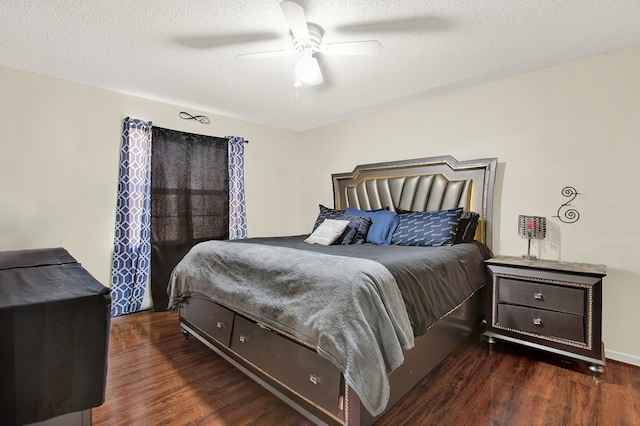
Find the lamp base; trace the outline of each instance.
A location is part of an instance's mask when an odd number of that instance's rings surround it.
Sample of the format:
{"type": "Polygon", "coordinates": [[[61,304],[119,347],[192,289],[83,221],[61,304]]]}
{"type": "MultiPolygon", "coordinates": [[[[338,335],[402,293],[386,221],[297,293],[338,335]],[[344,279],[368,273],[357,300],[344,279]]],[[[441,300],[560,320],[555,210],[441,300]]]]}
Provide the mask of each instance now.
{"type": "Polygon", "coordinates": [[[536,260],[537,258],[537,256],[533,255],[530,254],[531,248],[531,238],[528,238],[528,248],[527,253],[526,255],[522,255],[522,258],[526,260],[536,260]]]}

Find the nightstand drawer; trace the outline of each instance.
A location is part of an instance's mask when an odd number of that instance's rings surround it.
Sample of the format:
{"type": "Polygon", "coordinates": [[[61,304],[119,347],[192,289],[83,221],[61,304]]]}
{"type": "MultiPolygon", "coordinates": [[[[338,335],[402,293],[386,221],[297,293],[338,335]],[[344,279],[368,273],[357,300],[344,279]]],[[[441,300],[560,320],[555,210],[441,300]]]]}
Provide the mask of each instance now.
{"type": "Polygon", "coordinates": [[[516,332],[521,331],[578,342],[586,343],[584,328],[584,316],[551,311],[504,304],[498,304],[497,309],[497,319],[496,323],[502,328],[506,328],[516,332]]]}
{"type": "Polygon", "coordinates": [[[585,309],[585,289],[547,284],[531,281],[500,277],[497,284],[498,286],[499,303],[506,303],[550,310],[580,315],[584,315],[585,309]]]}

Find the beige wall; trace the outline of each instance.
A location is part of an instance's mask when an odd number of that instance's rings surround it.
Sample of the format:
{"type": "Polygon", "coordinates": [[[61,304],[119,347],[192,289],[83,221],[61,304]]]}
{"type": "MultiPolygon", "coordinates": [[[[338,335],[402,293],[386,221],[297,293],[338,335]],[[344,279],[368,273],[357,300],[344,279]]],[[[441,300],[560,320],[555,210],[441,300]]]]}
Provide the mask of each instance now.
{"type": "Polygon", "coordinates": [[[494,244],[495,254],[520,255],[526,251],[526,242],[515,234],[518,213],[547,216],[550,236],[533,250],[543,258],[608,264],[609,273],[604,286],[604,337],[609,356],[640,365],[640,339],[636,338],[636,324],[640,324],[640,262],[636,261],[640,246],[640,231],[623,218],[639,210],[634,166],[639,153],[640,115],[640,46],[396,107],[374,114],[298,134],[208,114],[213,121],[209,127],[177,118],[183,108],[0,67],[0,195],[0,250],[61,246],[67,248],[98,280],[108,285],[114,220],[121,121],[127,116],[153,121],[156,126],[219,136],[231,134],[247,138],[246,165],[247,209],[250,236],[283,235],[309,232],[320,203],[332,205],[330,173],[350,171],[356,164],[449,154],[461,159],[499,157],[494,244]],[[582,216],[576,224],[563,224],[552,217],[565,199],[559,191],[570,184],[582,194],[573,203],[582,216]],[[285,219],[280,212],[283,206],[288,211],[285,219]]]}
{"type": "Polygon", "coordinates": [[[195,115],[198,111],[14,70],[0,67],[0,237],[0,250],[11,250],[50,247],[64,247],[77,259],[104,285],[109,285],[111,255],[114,235],[115,208],[122,120],[127,116],[153,121],[154,125],[190,132],[219,136],[232,135],[243,136],[251,142],[246,146],[246,190],[249,233],[255,236],[288,233],[291,225],[297,226],[295,214],[283,222],[278,205],[291,205],[291,197],[280,190],[284,179],[296,190],[298,180],[289,178],[300,174],[298,157],[300,145],[290,132],[208,114],[212,124],[206,125],[180,119],[177,114],[185,109],[195,115]]]}
{"type": "Polygon", "coordinates": [[[316,165],[312,177],[317,187],[306,200],[304,214],[311,219],[319,202],[332,204],[332,194],[328,179],[329,173],[350,171],[356,164],[449,154],[461,160],[488,157],[499,157],[499,166],[496,186],[498,197],[494,205],[497,223],[493,247],[496,254],[519,256],[526,252],[526,242],[517,236],[517,218],[519,214],[547,216],[550,237],[532,248],[541,258],[607,264],[608,275],[604,283],[604,340],[610,355],[640,364],[640,341],[636,327],[640,322],[640,227],[635,226],[633,217],[639,210],[637,166],[640,153],[640,45],[604,55],[404,105],[378,113],[310,131],[305,134],[306,155],[316,165]],[[572,204],[582,215],[575,224],[565,224],[552,217],[566,200],[559,191],[566,185],[574,186],[581,194],[572,204]]]}

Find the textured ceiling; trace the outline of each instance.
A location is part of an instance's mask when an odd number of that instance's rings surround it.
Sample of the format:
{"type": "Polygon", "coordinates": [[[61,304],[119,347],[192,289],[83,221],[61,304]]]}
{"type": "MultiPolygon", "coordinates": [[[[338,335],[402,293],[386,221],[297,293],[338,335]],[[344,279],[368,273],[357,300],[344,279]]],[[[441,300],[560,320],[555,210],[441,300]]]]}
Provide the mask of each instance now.
{"type": "Polygon", "coordinates": [[[113,0],[98,2],[82,0],[3,0],[0,4],[0,65],[14,68],[267,125],[297,131],[304,130],[366,113],[397,103],[464,86],[490,81],[634,45],[640,43],[640,0],[498,0],[494,1],[298,0],[306,12],[307,21],[322,27],[325,43],[377,39],[384,46],[376,56],[319,56],[319,61],[325,80],[322,86],[294,88],[294,66],[297,56],[276,57],[257,61],[237,61],[236,54],[288,49],[291,45],[288,27],[277,0],[212,0],[208,1],[142,0],[135,1],[113,0]]]}

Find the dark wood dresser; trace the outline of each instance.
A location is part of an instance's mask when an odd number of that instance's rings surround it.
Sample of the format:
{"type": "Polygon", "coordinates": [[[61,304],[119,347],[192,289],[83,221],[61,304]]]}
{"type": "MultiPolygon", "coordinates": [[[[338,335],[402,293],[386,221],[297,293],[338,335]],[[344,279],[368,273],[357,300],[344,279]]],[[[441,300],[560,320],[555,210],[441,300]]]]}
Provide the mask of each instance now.
{"type": "Polygon", "coordinates": [[[605,357],[601,334],[602,308],[602,280],[606,273],[606,266],[600,265],[543,260],[529,260],[518,257],[497,256],[486,261],[491,289],[486,334],[492,344],[498,339],[516,343],[586,362],[595,378],[604,372],[605,357]]]}

